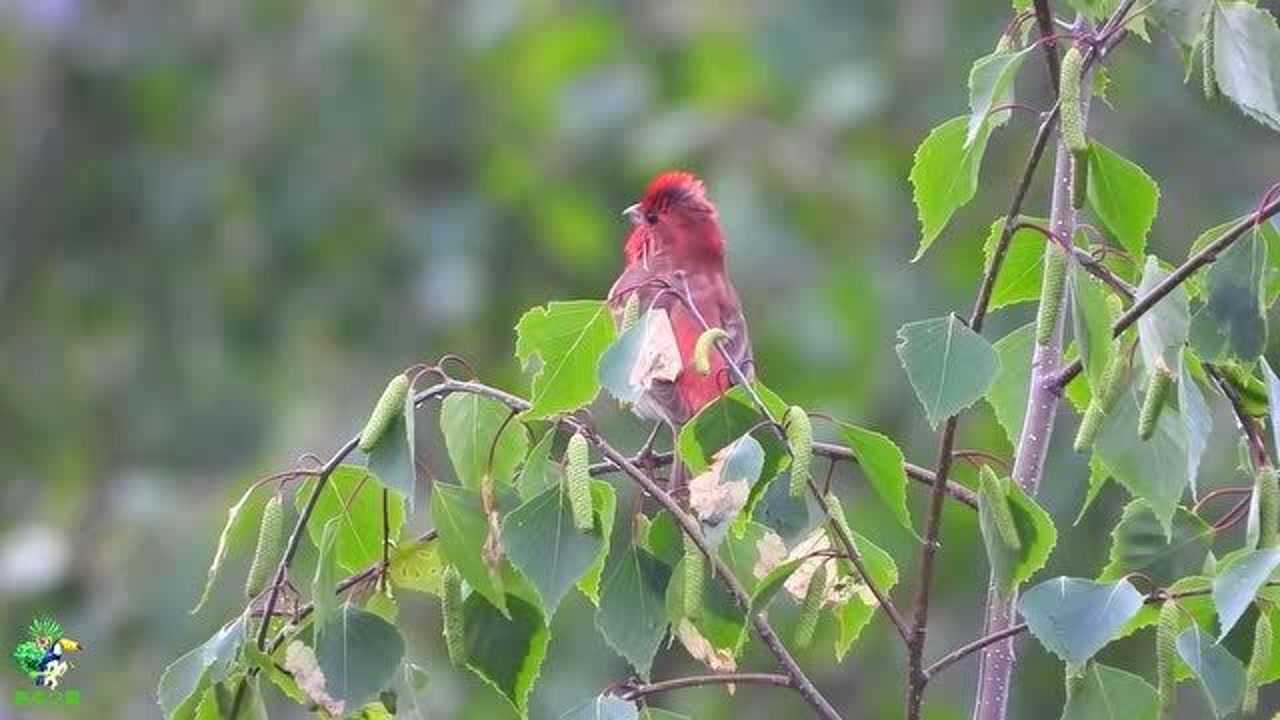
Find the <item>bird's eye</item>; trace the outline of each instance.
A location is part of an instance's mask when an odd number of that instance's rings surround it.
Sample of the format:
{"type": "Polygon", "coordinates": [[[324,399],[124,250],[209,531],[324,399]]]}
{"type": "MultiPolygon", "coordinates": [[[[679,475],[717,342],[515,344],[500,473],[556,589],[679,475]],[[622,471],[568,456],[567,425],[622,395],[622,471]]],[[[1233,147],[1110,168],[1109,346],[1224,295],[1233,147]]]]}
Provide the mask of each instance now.
{"type": "Polygon", "coordinates": [[[646,222],[650,224],[656,224],[658,221],[658,213],[655,211],[648,211],[645,216],[646,222]]]}

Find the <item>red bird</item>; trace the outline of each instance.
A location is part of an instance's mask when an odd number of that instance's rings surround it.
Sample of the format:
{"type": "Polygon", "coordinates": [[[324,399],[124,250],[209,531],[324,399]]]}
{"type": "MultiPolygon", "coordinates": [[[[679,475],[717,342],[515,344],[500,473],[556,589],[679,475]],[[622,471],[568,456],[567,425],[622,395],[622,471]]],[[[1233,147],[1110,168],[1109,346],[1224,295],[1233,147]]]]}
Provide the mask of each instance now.
{"type": "Polygon", "coordinates": [[[655,379],[632,407],[638,416],[665,422],[677,430],[702,408],[738,382],[738,376],[715,349],[709,354],[710,372],[702,375],[694,366],[695,347],[706,326],[723,329],[728,337],[721,343],[748,381],[754,374],[751,343],[739,298],[726,270],[725,240],[715,205],[708,200],[703,182],[688,172],[669,172],[658,175],[648,186],[640,202],[626,209],[623,214],[632,224],[624,245],[624,269],[608,294],[615,320],[621,317],[632,293],[638,296],[641,315],[651,308],[667,313],[681,362],[673,380],[655,379]],[[691,311],[684,299],[686,292],[698,314],[691,311]]]}

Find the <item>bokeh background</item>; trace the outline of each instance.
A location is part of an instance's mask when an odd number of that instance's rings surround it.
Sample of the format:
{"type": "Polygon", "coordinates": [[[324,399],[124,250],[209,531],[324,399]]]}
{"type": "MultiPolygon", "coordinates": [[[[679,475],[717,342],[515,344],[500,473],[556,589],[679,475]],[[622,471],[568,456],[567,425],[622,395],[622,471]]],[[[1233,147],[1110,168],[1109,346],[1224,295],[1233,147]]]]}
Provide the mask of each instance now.
{"type": "MultiPolygon", "coordinates": [[[[603,296],[617,268],[624,225],[618,215],[655,171],[676,166],[703,173],[728,229],[732,270],[746,307],[763,379],[787,399],[891,433],[915,462],[932,465],[936,441],[895,360],[894,331],[904,322],[968,309],[981,268],[985,228],[1006,207],[1035,127],[1025,114],[996,134],[983,169],[983,188],[922,262],[909,264],[919,238],[907,175],[914,147],[931,127],[966,110],[968,64],[992,48],[1009,16],[1007,1],[722,0],[0,0],[0,634],[9,648],[36,610],[53,612],[89,649],[73,672],[91,717],[158,718],[153,688],[165,664],[209,635],[240,603],[238,578],[219,587],[210,609],[190,617],[226,509],[254,478],[311,451],[327,455],[353,431],[390,373],[449,351],[465,355],[487,381],[519,390],[527,386],[513,355],[513,325],[525,308],[554,299],[603,296]]],[[[1097,136],[1145,166],[1164,190],[1152,247],[1176,262],[1201,230],[1248,211],[1280,167],[1277,136],[1185,85],[1178,51],[1160,36],[1126,43],[1112,60],[1111,108],[1094,103],[1097,136]]],[[[801,660],[849,718],[898,718],[905,653],[882,619],[840,665],[823,638],[801,660]]],[[[1064,413],[1042,494],[1063,531],[1048,573],[1096,574],[1125,497],[1112,487],[1075,528],[1087,470],[1068,448],[1074,420],[1064,413]]],[[[588,604],[576,595],[561,608],[531,715],[553,719],[628,672],[594,632],[588,604]]],[[[930,653],[936,656],[976,634],[987,569],[973,513],[947,511],[930,653]]],[[[412,655],[432,673],[421,703],[427,718],[507,718],[512,713],[491,691],[444,660],[434,602],[405,595],[401,609],[412,655]]],[[[786,693],[741,686],[731,699],[721,690],[685,690],[657,702],[700,718],[804,717],[804,706],[786,693]]],[[[841,468],[839,481],[860,530],[891,550],[905,573],[896,596],[908,603],[917,542],[883,513],[855,470],[841,468]]],[[[1063,696],[1060,665],[1024,638],[1012,718],[1056,717],[1063,696]]],[[[967,660],[930,686],[929,718],[967,718],[976,663],[967,660]]],[[[984,406],[963,423],[960,445],[1008,456],[1011,449],[984,406]]],[[[1205,470],[1211,485],[1232,479],[1231,423],[1218,401],[1216,454],[1205,470]]],[[[1152,676],[1149,633],[1107,649],[1105,661],[1152,676]]],[[[1024,67],[1018,90],[1025,103],[1046,107],[1046,75],[1038,57],[1024,67]]],[[[603,402],[596,409],[627,448],[639,445],[643,428],[603,402]]],[[[436,472],[448,473],[432,423],[420,422],[423,455],[436,472]]],[[[992,340],[1030,320],[1028,308],[999,311],[989,325],[992,340]]],[[[677,646],[659,660],[657,678],[698,670],[677,646]]],[[[18,717],[8,700],[21,678],[0,672],[0,718],[18,717]]],[[[1186,685],[1184,717],[1205,712],[1195,687],[1186,685]]],[[[769,658],[752,645],[742,667],[770,670],[769,658]]],[[[1027,212],[1047,212],[1043,172],[1027,212]]]]}

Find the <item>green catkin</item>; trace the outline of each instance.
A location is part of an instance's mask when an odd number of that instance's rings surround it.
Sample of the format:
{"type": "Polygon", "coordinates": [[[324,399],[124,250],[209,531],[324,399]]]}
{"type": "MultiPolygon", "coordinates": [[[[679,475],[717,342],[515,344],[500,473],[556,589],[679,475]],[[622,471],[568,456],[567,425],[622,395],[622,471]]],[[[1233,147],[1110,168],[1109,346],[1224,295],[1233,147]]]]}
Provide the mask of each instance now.
{"type": "Polygon", "coordinates": [[[1180,626],[1180,611],[1174,600],[1166,600],[1161,607],[1157,624],[1156,641],[1157,679],[1159,703],[1159,720],[1168,720],[1173,717],[1174,702],[1176,698],[1176,678],[1175,671],[1177,656],[1176,642],[1180,626]]]}
{"type": "Polygon", "coordinates": [[[703,609],[703,592],[705,568],[705,559],[693,539],[686,535],[684,539],[683,594],[683,615],[687,618],[695,618],[701,616],[703,609]]]}
{"type": "Polygon", "coordinates": [[[716,351],[715,342],[729,338],[726,331],[720,328],[710,328],[702,333],[695,344],[694,355],[694,367],[698,373],[705,376],[711,373],[711,354],[716,351]]]}
{"type": "Polygon", "coordinates": [[[793,497],[800,497],[806,492],[812,477],[811,466],[813,451],[813,435],[811,421],[804,409],[798,406],[790,406],[784,418],[785,432],[792,461],[790,480],[790,492],[793,497]]]}
{"type": "Polygon", "coordinates": [[[840,500],[834,493],[828,493],[826,497],[831,517],[842,532],[852,543],[854,534],[848,521],[840,500]]]}
{"type": "Polygon", "coordinates": [[[822,562],[812,576],[800,608],[799,618],[795,629],[794,640],[797,647],[801,649],[806,649],[811,645],[816,629],[825,595],[826,585],[826,562],[822,562]]]}
{"type": "Polygon", "coordinates": [[[1269,467],[1263,467],[1257,472],[1255,480],[1255,490],[1258,494],[1259,510],[1259,549],[1276,547],[1278,543],[1277,535],[1280,530],[1280,486],[1275,468],[1269,467]]]}
{"type": "Polygon", "coordinates": [[[1145,441],[1150,439],[1154,433],[1159,418],[1168,400],[1174,381],[1174,376],[1170,371],[1159,366],[1151,373],[1139,418],[1138,427],[1139,438],[1145,441]]]}
{"type": "Polygon", "coordinates": [[[1084,56],[1077,47],[1071,47],[1062,60],[1059,88],[1061,132],[1063,141],[1073,157],[1073,172],[1072,205],[1078,209],[1082,207],[1087,193],[1089,144],[1084,131],[1084,121],[1081,104],[1084,56]]]}
{"type": "Polygon", "coordinates": [[[246,597],[253,598],[264,588],[272,573],[277,567],[283,551],[283,499],[279,493],[269,499],[264,507],[260,522],[258,538],[250,568],[246,580],[245,591],[246,597]]]}
{"type": "Polygon", "coordinates": [[[633,292],[628,297],[628,299],[624,307],[619,334],[625,333],[635,326],[639,315],[639,297],[637,293],[633,292]]]}
{"type": "Polygon", "coordinates": [[[1126,354],[1123,342],[1119,339],[1114,339],[1111,345],[1108,359],[1101,378],[1083,418],[1074,442],[1075,452],[1082,452],[1091,448],[1106,416],[1114,405],[1122,387],[1123,369],[1126,354]]]}
{"type": "Polygon", "coordinates": [[[1053,337],[1059,320],[1064,297],[1064,289],[1067,266],[1067,257],[1065,252],[1051,241],[1046,245],[1044,275],[1036,328],[1036,344],[1042,346],[1048,344],[1053,337]]]}
{"type": "Polygon", "coordinates": [[[567,466],[566,471],[566,480],[569,500],[575,526],[579,531],[588,532],[594,528],[594,521],[590,489],[589,449],[586,438],[580,433],[576,433],[570,438],[566,451],[567,466]]]}
{"type": "Polygon", "coordinates": [[[1203,91],[1206,98],[1210,100],[1216,99],[1218,92],[1218,87],[1216,79],[1214,35],[1215,28],[1214,11],[1210,11],[1206,17],[1204,39],[1202,46],[1202,75],[1203,91]]]}
{"type": "Polygon", "coordinates": [[[361,433],[358,446],[362,452],[370,452],[377,443],[398,414],[404,411],[404,404],[409,388],[410,383],[407,376],[400,374],[390,380],[376,404],[361,433]]]}
{"type": "Polygon", "coordinates": [[[448,655],[451,662],[457,667],[462,667],[465,661],[465,638],[461,576],[451,564],[443,573],[442,606],[443,629],[448,655]]]}
{"type": "Polygon", "coordinates": [[[980,506],[988,511],[1003,542],[1012,550],[1020,549],[1021,544],[1005,490],[1001,481],[990,467],[984,465],[980,474],[979,498],[980,506]]]}
{"type": "Polygon", "coordinates": [[[1271,622],[1268,614],[1265,610],[1259,614],[1255,627],[1255,633],[1253,649],[1246,673],[1246,684],[1243,710],[1245,715],[1252,715],[1257,712],[1258,692],[1272,659],[1273,633],[1271,622]]]}

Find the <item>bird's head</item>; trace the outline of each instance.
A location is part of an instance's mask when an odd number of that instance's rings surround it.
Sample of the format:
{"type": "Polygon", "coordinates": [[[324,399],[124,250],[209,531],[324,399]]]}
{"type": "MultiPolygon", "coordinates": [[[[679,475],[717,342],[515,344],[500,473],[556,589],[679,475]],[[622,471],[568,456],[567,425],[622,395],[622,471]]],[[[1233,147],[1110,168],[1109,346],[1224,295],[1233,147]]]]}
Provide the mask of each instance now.
{"type": "Polygon", "coordinates": [[[632,225],[626,241],[625,252],[628,263],[640,261],[652,255],[667,253],[684,263],[722,263],[724,254],[724,240],[715,206],[707,199],[704,183],[693,174],[681,171],[671,171],[659,175],[650,182],[640,202],[629,207],[622,213],[632,225]]]}

